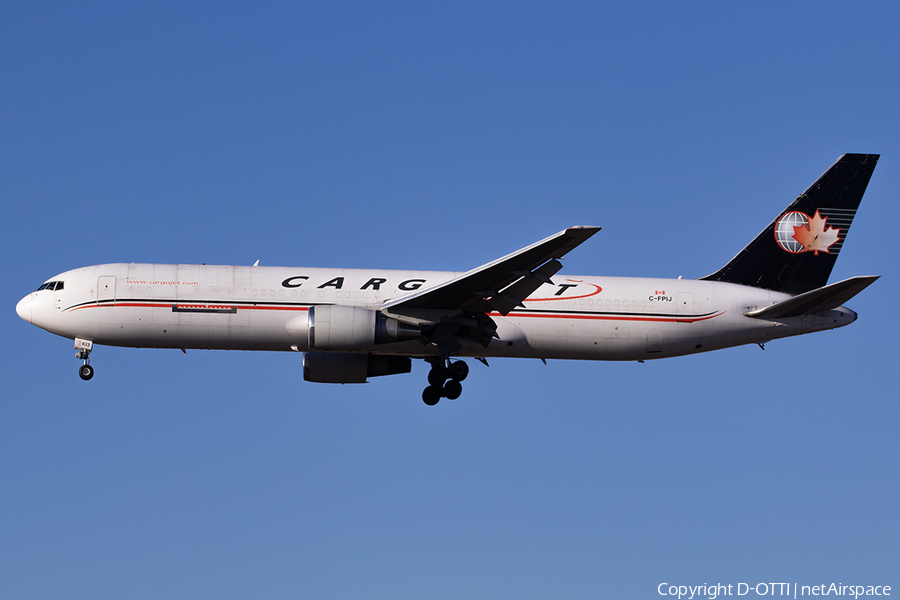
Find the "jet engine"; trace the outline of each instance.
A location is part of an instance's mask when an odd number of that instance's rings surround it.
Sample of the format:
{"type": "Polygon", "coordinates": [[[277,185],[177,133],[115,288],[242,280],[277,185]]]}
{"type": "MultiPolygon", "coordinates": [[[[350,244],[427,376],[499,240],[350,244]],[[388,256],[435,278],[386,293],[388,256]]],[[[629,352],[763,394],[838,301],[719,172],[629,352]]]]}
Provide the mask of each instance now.
{"type": "Polygon", "coordinates": [[[403,356],[394,356],[336,353],[322,353],[314,352],[304,354],[303,361],[303,378],[307,381],[323,383],[366,383],[368,377],[372,377],[406,373],[411,372],[411,358],[403,356]]]}
{"type": "Polygon", "coordinates": [[[377,311],[361,307],[338,305],[318,305],[310,308],[308,312],[308,337],[309,347],[316,350],[337,351],[351,351],[368,349],[380,344],[418,339],[421,334],[420,328],[385,316],[377,311]]]}

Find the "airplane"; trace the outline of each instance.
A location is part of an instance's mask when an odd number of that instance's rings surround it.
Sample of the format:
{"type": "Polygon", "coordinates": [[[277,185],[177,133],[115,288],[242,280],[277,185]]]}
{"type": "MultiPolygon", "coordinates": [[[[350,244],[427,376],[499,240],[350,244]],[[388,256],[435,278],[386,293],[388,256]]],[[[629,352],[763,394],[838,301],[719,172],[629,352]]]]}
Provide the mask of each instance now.
{"type": "Polygon", "coordinates": [[[82,380],[94,377],[90,357],[95,345],[148,348],[258,350],[303,352],[303,379],[321,383],[365,383],[369,378],[410,372],[413,357],[431,364],[422,398],[427,405],[458,398],[469,369],[465,356],[486,363],[492,357],[626,361],[641,361],[693,354],[748,344],[763,345],[771,340],[842,327],[855,321],[857,314],[842,305],[875,281],[879,276],[857,276],[828,285],[828,279],[880,155],[846,153],[720,270],[695,280],[681,279],[558,275],[563,257],[598,232],[600,227],[575,226],[469,271],[455,272],[277,267],[129,263],[97,265],[71,270],[52,277],[16,304],[19,317],[47,331],[74,340],[82,380]]]}

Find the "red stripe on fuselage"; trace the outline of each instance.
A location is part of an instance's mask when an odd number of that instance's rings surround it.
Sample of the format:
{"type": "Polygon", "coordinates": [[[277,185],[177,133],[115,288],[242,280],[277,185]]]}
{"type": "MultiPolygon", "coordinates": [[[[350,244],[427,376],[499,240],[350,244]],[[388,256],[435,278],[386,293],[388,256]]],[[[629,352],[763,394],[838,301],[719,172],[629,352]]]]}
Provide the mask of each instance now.
{"type": "MultiPolygon", "coordinates": [[[[710,315],[696,316],[641,316],[624,314],[614,315],[607,315],[548,313],[538,313],[522,311],[513,311],[504,318],[534,318],[557,319],[621,321],[656,322],[677,322],[690,323],[708,320],[723,315],[724,311],[710,315]]],[[[87,308],[133,307],[150,308],[164,308],[171,309],[173,304],[189,306],[193,303],[158,303],[118,301],[114,304],[111,302],[100,304],[93,303],[69,309],[70,312],[87,308]]],[[[239,310],[268,310],[304,312],[309,310],[309,306],[259,305],[234,305],[239,310]]],[[[504,317],[499,312],[490,312],[488,316],[497,317],[504,317]]],[[[209,306],[226,306],[216,303],[209,306]]]]}
{"type": "MultiPolygon", "coordinates": [[[[71,312],[87,308],[135,307],[150,308],[170,308],[174,305],[178,306],[200,306],[199,304],[193,303],[179,303],[175,302],[161,303],[152,303],[121,301],[116,301],[115,303],[111,302],[100,304],[93,303],[72,308],[67,310],[71,312]]],[[[237,310],[269,310],[292,311],[308,311],[309,307],[305,306],[283,306],[229,305],[215,303],[208,306],[215,308],[229,308],[232,306],[236,306],[237,310]]]]}
{"type": "MultiPolygon", "coordinates": [[[[693,317],[686,316],[680,317],[675,316],[669,317],[649,317],[625,315],[580,315],[558,314],[514,312],[508,314],[505,318],[517,317],[563,319],[593,320],[632,321],[655,322],[680,322],[689,323],[702,321],[714,318],[722,315],[725,311],[714,314],[705,316],[693,317]]],[[[493,312],[489,316],[503,317],[500,313],[493,312]]]]}

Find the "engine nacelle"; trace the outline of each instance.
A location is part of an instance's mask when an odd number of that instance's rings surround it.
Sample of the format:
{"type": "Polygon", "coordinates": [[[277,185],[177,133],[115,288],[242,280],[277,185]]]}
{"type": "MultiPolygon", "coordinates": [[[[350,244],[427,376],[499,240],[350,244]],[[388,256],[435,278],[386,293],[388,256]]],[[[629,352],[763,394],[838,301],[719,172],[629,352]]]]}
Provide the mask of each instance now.
{"type": "Polygon", "coordinates": [[[318,305],[310,308],[308,312],[308,337],[309,347],[317,350],[346,351],[364,350],[380,344],[417,339],[421,336],[420,328],[387,317],[377,311],[361,307],[338,305],[318,305]]]}
{"type": "Polygon", "coordinates": [[[411,358],[402,356],[394,356],[336,353],[314,353],[304,353],[303,362],[303,378],[307,381],[323,383],[366,383],[368,377],[372,377],[407,373],[411,372],[411,358]]]}

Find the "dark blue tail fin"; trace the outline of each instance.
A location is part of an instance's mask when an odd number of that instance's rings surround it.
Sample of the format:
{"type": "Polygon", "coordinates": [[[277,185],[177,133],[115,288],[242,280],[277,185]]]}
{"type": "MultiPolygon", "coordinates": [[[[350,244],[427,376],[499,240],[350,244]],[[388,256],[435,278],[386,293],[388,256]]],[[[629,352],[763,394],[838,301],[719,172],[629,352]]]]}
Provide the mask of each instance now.
{"type": "Polygon", "coordinates": [[[794,294],[806,292],[826,285],[831,272],[879,157],[874,154],[845,154],[787,208],[747,246],[724,267],[703,279],[729,282],[794,294]]]}

